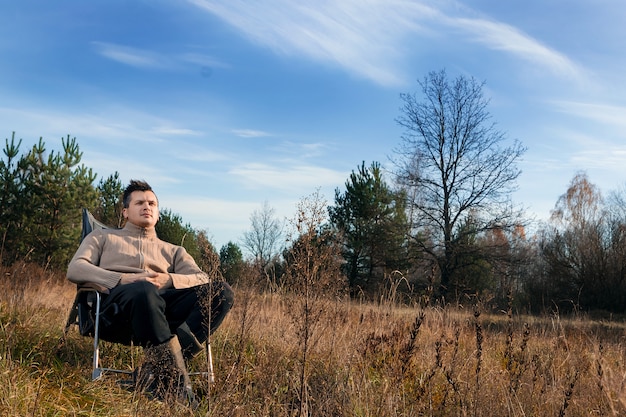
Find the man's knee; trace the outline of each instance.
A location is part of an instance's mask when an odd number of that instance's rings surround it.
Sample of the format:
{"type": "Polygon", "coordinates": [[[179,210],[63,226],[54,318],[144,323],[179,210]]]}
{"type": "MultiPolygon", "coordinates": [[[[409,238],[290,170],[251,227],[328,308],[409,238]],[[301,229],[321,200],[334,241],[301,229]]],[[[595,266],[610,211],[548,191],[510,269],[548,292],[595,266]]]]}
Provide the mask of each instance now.
{"type": "Polygon", "coordinates": [[[152,311],[165,309],[165,302],[159,294],[158,289],[155,285],[147,281],[138,281],[133,283],[124,285],[124,287],[129,287],[124,289],[126,298],[129,305],[132,305],[133,312],[144,312],[148,313],[152,311]]]}
{"type": "Polygon", "coordinates": [[[227,282],[223,281],[222,283],[222,287],[220,295],[222,302],[229,311],[234,302],[234,292],[232,288],[227,282]]]}
{"type": "Polygon", "coordinates": [[[228,283],[224,281],[217,282],[208,284],[204,284],[196,288],[196,292],[198,297],[198,302],[207,306],[211,305],[213,309],[221,306],[229,310],[234,301],[234,292],[228,283]]]}
{"type": "Polygon", "coordinates": [[[158,288],[149,282],[140,281],[123,285],[113,288],[102,308],[115,304],[119,307],[118,312],[110,319],[110,326],[103,322],[101,333],[104,340],[125,343],[130,343],[131,338],[135,344],[144,346],[148,343],[157,344],[167,340],[172,336],[165,316],[165,302],[158,292],[158,288]]]}

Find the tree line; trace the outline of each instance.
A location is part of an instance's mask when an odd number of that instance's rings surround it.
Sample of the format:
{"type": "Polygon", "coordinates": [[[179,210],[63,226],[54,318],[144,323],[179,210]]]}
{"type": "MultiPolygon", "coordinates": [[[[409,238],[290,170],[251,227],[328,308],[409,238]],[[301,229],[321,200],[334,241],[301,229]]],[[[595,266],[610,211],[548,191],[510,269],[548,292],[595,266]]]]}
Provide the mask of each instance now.
{"type": "MultiPolygon", "coordinates": [[[[622,314],[626,307],[626,189],[613,191],[606,199],[582,171],[576,174],[565,193],[557,199],[551,218],[536,226],[510,199],[521,171],[516,165],[527,149],[517,140],[510,141],[491,119],[483,92],[484,83],[462,76],[450,80],[445,71],[431,72],[419,83],[418,93],[400,95],[402,105],[397,122],[405,131],[391,159],[393,168],[385,172],[378,161],[360,163],[336,192],[333,201],[321,216],[319,196],[302,202],[292,224],[301,225],[289,232],[267,202],[250,216],[251,227],[238,244],[229,242],[217,251],[205,235],[165,208],[156,229],[161,239],[182,245],[206,268],[215,268],[231,282],[242,280],[263,290],[295,289],[299,283],[325,283],[311,288],[340,288],[354,297],[376,299],[392,293],[409,301],[428,296],[442,303],[463,304],[471,300],[498,308],[514,307],[530,312],[602,311],[622,314]],[[307,212],[316,213],[312,218],[301,218],[307,212]],[[306,222],[306,234],[297,231],[306,222]],[[301,278],[293,271],[307,271],[301,278]],[[244,260],[242,246],[250,256],[244,260]]],[[[24,153],[14,135],[5,141],[4,155],[0,163],[0,213],[1,259],[5,264],[25,260],[63,269],[77,248],[80,230],[80,208],[87,207],[105,224],[122,226],[120,194],[124,191],[117,172],[103,179],[81,163],[82,154],[75,138],[63,138],[61,151],[48,151],[42,139],[24,153]]]]}
{"type": "MultiPolygon", "coordinates": [[[[61,139],[61,150],[49,150],[42,138],[27,151],[21,152],[22,139],[16,140],[14,132],[10,140],[6,138],[0,168],[0,255],[3,263],[11,264],[19,260],[32,262],[55,268],[65,268],[78,247],[82,224],[81,209],[86,207],[103,223],[113,227],[121,227],[123,223],[121,198],[124,187],[117,172],[105,178],[99,178],[95,172],[81,163],[82,154],[76,139],[69,136],[61,139]]],[[[167,209],[161,209],[157,231],[164,240],[184,246],[196,259],[201,260],[210,253],[215,251],[204,232],[195,230],[189,223],[185,224],[180,216],[167,209]]]]}
{"type": "MultiPolygon", "coordinates": [[[[463,76],[450,80],[445,71],[430,72],[420,83],[417,94],[401,94],[402,105],[397,122],[405,131],[391,159],[392,169],[384,173],[379,162],[362,163],[350,175],[343,188],[335,191],[334,204],[328,206],[328,217],[319,234],[331,234],[341,256],[342,278],[353,297],[365,296],[374,299],[392,291],[411,297],[427,295],[443,303],[463,304],[477,301],[497,309],[515,308],[532,313],[547,312],[599,311],[624,314],[626,302],[626,189],[613,191],[606,199],[583,171],[576,174],[568,188],[557,200],[549,220],[539,223],[533,221],[510,199],[521,171],[516,165],[527,149],[518,140],[508,141],[505,133],[499,130],[487,110],[489,102],[483,95],[483,83],[463,76]]],[[[280,229],[267,204],[251,216],[252,226],[245,240],[245,247],[257,258],[273,286],[280,285],[281,254],[270,250],[280,229]]]]}

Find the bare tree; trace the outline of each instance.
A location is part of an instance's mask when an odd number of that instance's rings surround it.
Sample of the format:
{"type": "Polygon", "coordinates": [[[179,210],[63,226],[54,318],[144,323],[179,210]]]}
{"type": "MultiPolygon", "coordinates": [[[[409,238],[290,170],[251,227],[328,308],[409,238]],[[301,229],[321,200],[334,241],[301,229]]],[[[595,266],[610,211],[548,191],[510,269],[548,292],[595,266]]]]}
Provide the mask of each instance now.
{"type": "Polygon", "coordinates": [[[570,185],[565,193],[559,197],[554,209],[551,213],[551,220],[558,226],[569,225],[583,229],[590,223],[596,223],[600,218],[602,214],[602,209],[604,204],[602,194],[596,185],[590,182],[585,172],[578,172],[571,181],[570,185]]]}
{"type": "Polygon", "coordinates": [[[402,94],[403,107],[397,122],[405,129],[395,162],[400,183],[407,188],[407,194],[413,197],[409,209],[412,218],[414,234],[422,248],[438,266],[440,274],[440,289],[445,294],[451,290],[452,278],[460,266],[455,262],[462,253],[469,232],[475,235],[495,228],[502,229],[519,226],[522,211],[515,211],[509,197],[516,187],[516,181],[521,172],[515,165],[526,149],[516,140],[509,146],[502,146],[506,136],[496,128],[487,109],[489,101],[483,97],[483,84],[461,75],[453,81],[448,80],[444,70],[431,73],[420,83],[421,94],[402,94]],[[465,226],[471,222],[471,229],[465,226]]]}
{"type": "Polygon", "coordinates": [[[624,243],[623,223],[612,217],[606,207],[605,200],[599,188],[590,182],[585,172],[579,172],[573,178],[566,192],[560,196],[552,213],[551,220],[540,246],[543,259],[546,264],[545,287],[550,290],[547,295],[561,311],[567,311],[568,306],[585,309],[590,308],[618,311],[623,310],[624,300],[624,268],[623,253],[624,243]]]}
{"type": "Polygon", "coordinates": [[[254,258],[263,270],[276,256],[280,250],[279,243],[282,237],[283,223],[275,216],[275,211],[266,200],[260,210],[254,210],[250,217],[251,225],[250,230],[244,233],[242,245],[254,258]]]}

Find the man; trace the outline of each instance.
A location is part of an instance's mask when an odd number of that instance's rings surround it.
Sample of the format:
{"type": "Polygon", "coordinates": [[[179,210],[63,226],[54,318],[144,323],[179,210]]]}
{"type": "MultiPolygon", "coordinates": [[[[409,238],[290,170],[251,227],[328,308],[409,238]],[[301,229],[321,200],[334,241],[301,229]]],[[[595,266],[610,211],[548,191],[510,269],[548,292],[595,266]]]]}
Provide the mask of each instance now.
{"type": "Polygon", "coordinates": [[[225,281],[212,282],[183,247],[164,242],[157,237],[155,227],[159,217],[158,200],[150,185],[143,181],[131,180],[123,195],[123,215],[126,221],[123,229],[95,230],[84,239],[68,267],[67,278],[77,284],[95,284],[109,291],[103,297],[101,309],[104,313],[101,322],[100,335],[103,340],[122,343],[132,342],[145,348],[145,360],[137,375],[137,386],[162,400],[167,400],[173,391],[175,398],[193,401],[193,392],[184,361],[203,351],[203,344],[211,333],[217,329],[233,304],[233,291],[225,281]]]}

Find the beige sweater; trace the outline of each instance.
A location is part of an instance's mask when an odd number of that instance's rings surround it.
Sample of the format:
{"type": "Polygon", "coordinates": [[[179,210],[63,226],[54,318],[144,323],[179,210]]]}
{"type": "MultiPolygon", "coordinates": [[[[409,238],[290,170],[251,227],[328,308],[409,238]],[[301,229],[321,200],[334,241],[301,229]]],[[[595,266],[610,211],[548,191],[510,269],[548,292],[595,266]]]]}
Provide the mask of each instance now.
{"type": "Polygon", "coordinates": [[[115,287],[120,281],[122,273],[134,273],[148,270],[159,273],[167,273],[171,276],[174,288],[178,289],[187,288],[207,283],[209,279],[183,247],[174,245],[160,240],[157,236],[154,228],[142,228],[129,223],[122,229],[115,229],[95,230],[85,238],[68,266],[67,275],[68,280],[77,284],[83,284],[94,283],[109,289],[115,287]]]}

